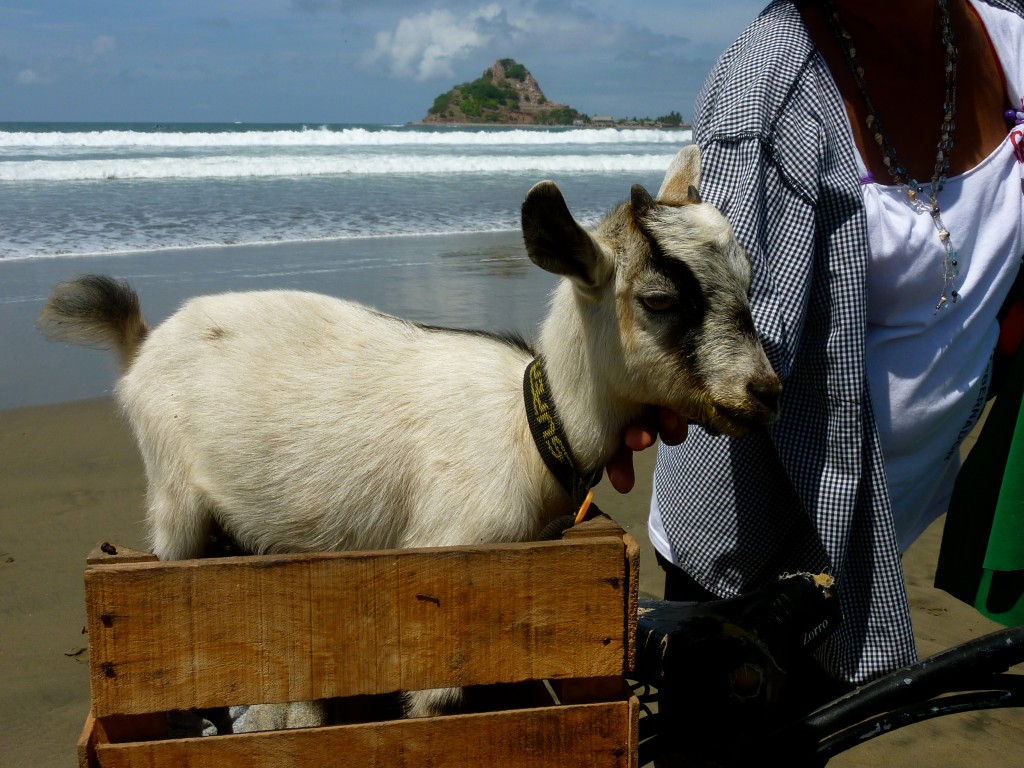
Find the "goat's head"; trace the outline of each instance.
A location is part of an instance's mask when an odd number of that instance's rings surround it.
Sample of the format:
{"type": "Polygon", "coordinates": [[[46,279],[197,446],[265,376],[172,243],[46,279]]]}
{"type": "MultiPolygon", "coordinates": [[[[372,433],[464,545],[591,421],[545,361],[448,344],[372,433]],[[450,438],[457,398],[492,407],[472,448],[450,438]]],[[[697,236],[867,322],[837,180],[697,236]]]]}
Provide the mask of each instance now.
{"type": "Polygon", "coordinates": [[[777,415],[781,386],[756,336],[747,297],[751,279],[750,264],[726,220],[714,206],[702,202],[699,194],[700,154],[695,144],[677,154],[656,199],[640,185],[633,186],[630,200],[621,204],[591,232],[575,222],[554,182],[539,182],[528,194],[521,209],[524,239],[530,259],[542,268],[570,279],[580,308],[581,328],[596,375],[606,376],[609,388],[624,401],[668,407],[717,431],[736,436],[772,422],[777,415]]]}

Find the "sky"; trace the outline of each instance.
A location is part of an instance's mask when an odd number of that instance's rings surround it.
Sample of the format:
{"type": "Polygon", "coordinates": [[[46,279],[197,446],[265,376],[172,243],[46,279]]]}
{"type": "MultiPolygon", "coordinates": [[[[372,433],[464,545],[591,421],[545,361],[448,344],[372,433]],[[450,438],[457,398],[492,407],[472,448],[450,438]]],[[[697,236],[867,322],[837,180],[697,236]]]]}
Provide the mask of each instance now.
{"type": "Polygon", "coordinates": [[[715,59],[757,14],[768,0],[658,0],[626,3],[609,0],[441,0],[87,0],[0,0],[0,122],[19,121],[402,123],[422,120],[437,95],[480,76],[497,58],[514,58],[529,69],[550,101],[568,104],[583,113],[619,118],[660,116],[676,110],[689,120],[699,87],[715,59]]]}

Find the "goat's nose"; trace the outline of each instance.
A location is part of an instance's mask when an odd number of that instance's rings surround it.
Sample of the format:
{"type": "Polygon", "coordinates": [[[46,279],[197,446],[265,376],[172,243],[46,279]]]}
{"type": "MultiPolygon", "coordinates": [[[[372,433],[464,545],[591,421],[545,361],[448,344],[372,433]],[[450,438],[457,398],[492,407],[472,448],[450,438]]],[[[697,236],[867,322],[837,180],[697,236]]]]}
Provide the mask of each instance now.
{"type": "Polygon", "coordinates": [[[779,404],[781,392],[781,384],[779,380],[776,376],[764,376],[756,378],[750,380],[747,385],[747,390],[751,396],[764,406],[765,409],[773,413],[777,413],[779,409],[779,404]]]}

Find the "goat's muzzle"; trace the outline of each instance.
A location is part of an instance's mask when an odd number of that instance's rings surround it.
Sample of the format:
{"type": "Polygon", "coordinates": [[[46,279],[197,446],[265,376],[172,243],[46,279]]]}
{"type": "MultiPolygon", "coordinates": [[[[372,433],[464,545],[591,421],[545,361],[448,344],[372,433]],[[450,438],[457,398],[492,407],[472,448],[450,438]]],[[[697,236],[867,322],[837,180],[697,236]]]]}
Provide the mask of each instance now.
{"type": "Polygon", "coordinates": [[[726,435],[738,437],[745,435],[756,429],[769,426],[778,417],[781,397],[781,382],[775,374],[767,374],[750,378],[746,384],[744,393],[736,399],[722,400],[717,399],[713,401],[703,422],[706,428],[726,435]]]}
{"type": "Polygon", "coordinates": [[[759,377],[751,380],[747,384],[747,391],[752,401],[756,401],[769,416],[769,423],[778,416],[781,393],[781,383],[776,375],[759,377]]]}

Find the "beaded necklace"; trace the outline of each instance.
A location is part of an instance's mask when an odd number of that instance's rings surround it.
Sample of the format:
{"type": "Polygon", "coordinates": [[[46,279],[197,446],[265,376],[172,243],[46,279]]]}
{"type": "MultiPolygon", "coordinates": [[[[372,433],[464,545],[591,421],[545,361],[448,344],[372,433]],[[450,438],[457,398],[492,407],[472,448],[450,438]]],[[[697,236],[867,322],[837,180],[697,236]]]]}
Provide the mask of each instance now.
{"type": "Polygon", "coordinates": [[[856,50],[849,32],[842,26],[838,14],[830,0],[822,0],[828,22],[854,78],[868,112],[866,124],[883,154],[883,162],[893,180],[905,194],[912,208],[919,212],[929,212],[944,250],[942,267],[943,287],[935,308],[937,312],[949,303],[956,303],[960,296],[956,288],[956,279],[959,275],[958,254],[941,219],[938,195],[947,181],[955,127],[957,52],[947,0],[937,0],[941,15],[941,33],[945,56],[945,100],[943,108],[943,118],[933,174],[926,200],[923,186],[911,176],[900,162],[869,96],[865,84],[863,67],[856,60],[856,50]]]}

